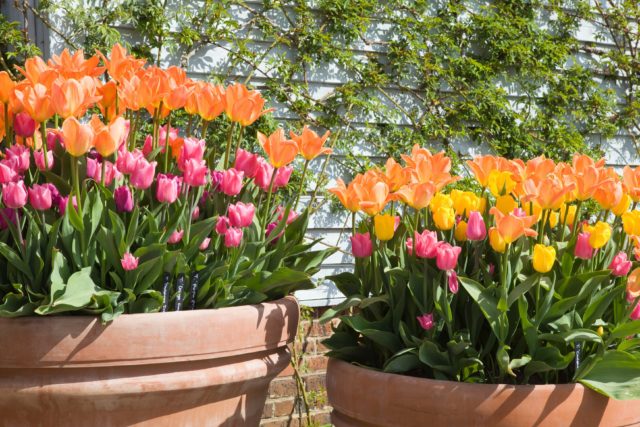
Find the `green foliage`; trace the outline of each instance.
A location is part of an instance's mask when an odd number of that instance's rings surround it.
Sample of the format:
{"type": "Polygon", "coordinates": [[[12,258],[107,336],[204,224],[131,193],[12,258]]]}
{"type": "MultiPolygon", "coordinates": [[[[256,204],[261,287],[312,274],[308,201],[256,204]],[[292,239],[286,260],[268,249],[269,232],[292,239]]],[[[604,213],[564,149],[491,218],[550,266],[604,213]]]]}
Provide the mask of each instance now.
{"type": "MultiPolygon", "coordinates": [[[[50,0],[40,2],[39,9],[43,15],[62,14],[66,20],[48,23],[72,43],[89,51],[107,49],[116,41],[130,42],[134,52],[155,62],[163,58],[180,65],[202,64],[199,56],[208,47],[229,53],[227,62],[212,67],[212,80],[233,80],[243,75],[264,87],[268,98],[285,104],[295,121],[334,130],[344,129],[334,143],[338,153],[333,159],[347,175],[363,170],[371,160],[362,152],[376,156],[399,155],[415,144],[446,149],[454,160],[469,153],[459,143],[469,141],[504,156],[526,158],[543,153],[555,159],[567,159],[573,152],[599,150],[590,137],[597,133],[609,138],[620,129],[637,129],[638,67],[637,31],[628,31],[640,14],[640,5],[630,0],[609,5],[610,1],[599,0],[592,8],[587,0],[520,1],[495,0],[484,2],[450,0],[377,2],[369,0],[265,1],[258,5],[237,0],[190,2],[174,2],[163,0],[122,0],[102,2],[101,7],[87,7],[87,0],[62,1],[50,0]],[[615,49],[605,51],[575,39],[582,20],[593,21],[601,37],[611,33],[618,42],[615,49]],[[618,105],[616,95],[606,82],[622,87],[628,79],[631,90],[618,105]],[[315,93],[320,83],[328,78],[337,82],[320,95],[315,93]]],[[[5,45],[2,52],[12,51],[5,45]]]]}

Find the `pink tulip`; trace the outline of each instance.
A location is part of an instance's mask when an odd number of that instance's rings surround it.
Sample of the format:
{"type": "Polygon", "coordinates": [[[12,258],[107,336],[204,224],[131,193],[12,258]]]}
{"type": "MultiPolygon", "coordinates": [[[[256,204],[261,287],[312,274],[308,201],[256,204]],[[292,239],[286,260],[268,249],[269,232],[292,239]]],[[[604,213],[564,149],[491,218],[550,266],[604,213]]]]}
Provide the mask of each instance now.
{"type": "Polygon", "coordinates": [[[29,148],[22,145],[14,145],[6,150],[6,159],[13,163],[15,171],[19,173],[23,173],[29,169],[30,163],[30,157],[31,153],[29,148]]]}
{"type": "Polygon", "coordinates": [[[153,181],[155,173],[157,162],[148,162],[145,158],[141,158],[137,161],[135,170],[131,174],[130,179],[131,185],[137,189],[143,190],[149,188],[153,181]]]}
{"type": "Polygon", "coordinates": [[[229,222],[232,227],[247,227],[252,224],[255,212],[255,206],[251,203],[246,204],[242,202],[236,202],[238,203],[229,205],[228,210],[228,214],[229,222]]]}
{"type": "Polygon", "coordinates": [[[17,172],[13,169],[13,163],[5,160],[1,160],[0,163],[0,184],[5,184],[14,181],[18,176],[17,172]]]}
{"type": "Polygon", "coordinates": [[[448,270],[447,273],[448,284],[450,292],[456,295],[459,289],[459,283],[458,279],[457,274],[454,270],[448,270]]]}
{"type": "Polygon", "coordinates": [[[27,202],[28,195],[27,190],[22,180],[15,182],[11,182],[2,185],[2,199],[6,207],[14,209],[22,208],[27,202]]]}
{"type": "Polygon", "coordinates": [[[212,170],[210,174],[211,176],[211,190],[214,191],[219,191],[220,186],[222,182],[224,174],[222,171],[216,171],[212,170]]]}
{"type": "Polygon", "coordinates": [[[184,174],[183,180],[185,184],[195,187],[205,185],[207,181],[207,176],[209,171],[206,164],[204,160],[189,159],[184,162],[184,166],[183,170],[184,174]]]}
{"type": "Polygon", "coordinates": [[[257,161],[257,165],[256,172],[254,176],[254,181],[256,185],[264,191],[268,191],[272,176],[274,168],[262,157],[258,157],[257,161]]]}
{"type": "Polygon", "coordinates": [[[440,270],[447,271],[455,269],[457,263],[458,257],[461,251],[461,247],[451,245],[445,242],[441,242],[437,247],[436,264],[440,270]]]}
{"type": "Polygon", "coordinates": [[[16,135],[26,138],[34,135],[36,127],[36,122],[27,112],[22,112],[15,115],[13,121],[14,131],[16,135]]]}
{"type": "Polygon", "coordinates": [[[64,146],[63,145],[62,132],[59,130],[55,129],[49,129],[47,133],[47,147],[50,151],[55,149],[56,145],[64,146]]]}
{"type": "Polygon", "coordinates": [[[189,137],[184,139],[184,142],[181,148],[180,153],[178,164],[179,169],[185,173],[187,162],[191,160],[195,161],[199,164],[203,159],[205,148],[205,141],[201,139],[193,138],[189,137]]]}
{"type": "MultiPolygon", "coordinates": [[[[298,213],[297,213],[291,209],[290,208],[287,218],[286,223],[287,225],[291,224],[294,220],[298,218],[298,213]]],[[[281,206],[278,206],[276,211],[277,213],[277,222],[281,222],[283,218],[286,211],[285,207],[281,206]]]]}
{"type": "Polygon", "coordinates": [[[244,172],[232,168],[223,172],[222,180],[220,184],[220,188],[222,192],[228,196],[234,196],[240,193],[242,186],[242,181],[244,176],[244,172]]]}
{"type": "Polygon", "coordinates": [[[491,263],[488,266],[488,272],[490,276],[493,276],[495,272],[495,264],[491,263]]]}
{"type": "Polygon", "coordinates": [[[629,273],[632,263],[627,257],[626,253],[622,251],[615,255],[611,263],[608,268],[608,269],[612,270],[611,274],[618,277],[627,275],[629,273]]]}
{"type": "Polygon", "coordinates": [[[162,174],[158,174],[156,181],[156,197],[159,202],[164,203],[173,203],[178,199],[181,183],[181,179],[177,176],[162,174]]]}
{"type": "Polygon", "coordinates": [[[227,231],[230,225],[229,219],[225,216],[219,216],[217,222],[216,221],[215,231],[220,235],[224,235],[227,231]]]}
{"type": "MultiPolygon", "coordinates": [[[[269,223],[265,229],[265,234],[268,238],[277,226],[278,224],[275,222],[271,222],[273,223],[269,223]]],[[[273,240],[276,242],[283,233],[283,231],[281,231],[279,235],[273,240]]]]}
{"type": "Polygon", "coordinates": [[[137,163],[140,158],[143,158],[143,153],[137,149],[131,152],[124,150],[119,150],[116,165],[120,172],[126,175],[133,173],[135,171],[137,163]]]}
{"type": "Polygon", "coordinates": [[[0,208],[0,230],[7,229],[9,225],[8,221],[9,222],[14,225],[16,225],[18,221],[19,216],[18,215],[18,211],[13,209],[7,208],[0,208]]]}
{"type": "Polygon", "coordinates": [[[191,219],[194,221],[198,219],[200,215],[200,210],[199,206],[195,206],[193,210],[191,215],[191,219]]]}
{"type": "Polygon", "coordinates": [[[241,243],[243,235],[243,230],[237,228],[231,227],[226,230],[224,242],[225,247],[229,248],[234,247],[238,247],[241,243]]]}
{"type": "Polygon", "coordinates": [[[369,232],[365,233],[356,233],[355,235],[350,237],[352,248],[352,252],[354,257],[359,258],[365,258],[371,256],[373,249],[372,243],[369,232]]]}
{"type": "Polygon", "coordinates": [[[139,259],[139,258],[132,255],[131,253],[127,252],[127,254],[126,252],[121,260],[121,262],[122,268],[126,271],[130,271],[134,270],[138,267],[139,259]]]}
{"type": "MultiPolygon", "coordinates": [[[[166,140],[167,136],[166,131],[166,125],[160,127],[158,134],[158,146],[162,147],[160,152],[164,153],[164,148],[166,144],[166,140]]],[[[147,135],[147,136],[143,145],[142,152],[144,156],[148,156],[153,150],[153,139],[151,135],[147,135]]],[[[174,128],[170,128],[169,142],[170,144],[176,139],[178,138],[178,129],[174,128]]]]}
{"type": "Polygon", "coordinates": [[[638,302],[634,308],[634,309],[630,314],[630,319],[633,320],[640,320],[640,302],[638,302]]]}
{"type": "Polygon", "coordinates": [[[574,251],[574,256],[581,259],[585,260],[592,259],[594,252],[594,250],[589,243],[590,233],[584,232],[578,233],[578,235],[574,251]]]}
{"type": "Polygon", "coordinates": [[[527,212],[523,209],[519,207],[518,207],[513,210],[513,212],[514,216],[519,217],[525,217],[527,216],[527,212]]]}
{"type": "Polygon", "coordinates": [[[211,238],[206,237],[203,241],[199,246],[199,250],[203,251],[207,249],[210,243],[211,239],[211,238]]]}
{"type": "Polygon", "coordinates": [[[396,215],[394,218],[394,232],[397,231],[398,228],[401,222],[401,217],[396,215]]]}
{"type": "Polygon", "coordinates": [[[487,232],[483,217],[479,212],[475,211],[471,211],[469,214],[469,219],[467,224],[466,235],[467,239],[471,241],[478,241],[486,239],[487,232]]]}
{"type": "Polygon", "coordinates": [[[258,156],[254,154],[239,148],[236,152],[234,168],[245,173],[243,174],[248,178],[253,178],[257,172],[258,162],[258,156]]]}
{"type": "Polygon", "coordinates": [[[409,236],[406,240],[406,244],[407,252],[409,255],[413,255],[413,239],[410,237],[409,236]]]}
{"type": "Polygon", "coordinates": [[[48,168],[46,168],[44,157],[44,152],[41,150],[37,150],[33,152],[33,153],[36,166],[40,171],[49,170],[53,169],[54,163],[54,158],[52,150],[47,152],[47,162],[48,168]]]}
{"type": "Polygon", "coordinates": [[[37,210],[46,210],[52,207],[52,195],[50,190],[48,186],[34,184],[32,188],[28,189],[29,197],[29,201],[32,207],[37,210]]]}
{"type": "Polygon", "coordinates": [[[434,317],[433,313],[426,313],[419,316],[417,318],[418,322],[423,329],[427,331],[432,329],[435,326],[434,317]]]}
{"type": "Polygon", "coordinates": [[[183,237],[184,233],[183,229],[179,231],[174,231],[170,236],[167,241],[170,244],[175,244],[181,241],[183,237]]]}
{"type": "Polygon", "coordinates": [[[87,178],[90,178],[98,182],[100,181],[100,162],[97,160],[93,158],[87,157],[86,162],[86,174],[87,178]],[[97,180],[96,178],[97,175],[97,180]]]}
{"type": "MultiPolygon", "coordinates": [[[[60,196],[57,203],[58,209],[61,215],[64,215],[66,211],[66,208],[68,204],[69,196],[60,196]]],[[[72,203],[73,207],[77,210],[78,207],[77,202],[75,194],[72,199],[72,203]]]]}
{"type": "Polygon", "coordinates": [[[425,230],[420,234],[414,231],[413,246],[415,249],[416,256],[422,258],[435,258],[437,255],[437,249],[438,245],[437,234],[433,231],[425,230]]]}
{"type": "Polygon", "coordinates": [[[128,186],[121,186],[116,188],[113,195],[116,208],[117,212],[129,212],[133,211],[134,202],[132,194],[128,186]]]}
{"type": "MultiPolygon", "coordinates": [[[[285,187],[288,183],[290,179],[291,175],[293,171],[293,167],[289,166],[285,166],[277,169],[276,176],[274,182],[274,190],[280,188],[285,187]]],[[[268,187],[267,189],[264,191],[268,191],[268,187]]]]}

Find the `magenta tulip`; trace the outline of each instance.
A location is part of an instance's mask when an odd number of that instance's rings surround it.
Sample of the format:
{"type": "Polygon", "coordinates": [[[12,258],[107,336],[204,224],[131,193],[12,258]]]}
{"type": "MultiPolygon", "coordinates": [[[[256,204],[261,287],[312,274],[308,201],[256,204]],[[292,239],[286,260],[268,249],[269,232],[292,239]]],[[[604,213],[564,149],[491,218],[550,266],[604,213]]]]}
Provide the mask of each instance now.
{"type": "Polygon", "coordinates": [[[121,186],[116,188],[113,194],[117,212],[129,212],[133,211],[134,202],[133,200],[133,196],[128,186],[121,186]]]}
{"type": "Polygon", "coordinates": [[[183,229],[179,231],[174,231],[170,236],[167,241],[170,244],[175,244],[181,241],[183,237],[184,233],[183,229]]]}
{"type": "Polygon", "coordinates": [[[458,257],[461,251],[461,247],[451,245],[445,242],[441,242],[437,247],[436,264],[440,270],[447,271],[455,269],[457,263],[458,257]]]}
{"type": "Polygon", "coordinates": [[[14,145],[6,150],[6,159],[13,164],[13,169],[20,174],[25,172],[29,169],[30,165],[30,159],[31,153],[29,148],[21,145],[14,145]]]}
{"type": "Polygon", "coordinates": [[[228,196],[234,196],[240,193],[242,186],[242,182],[244,175],[243,171],[239,171],[234,168],[231,168],[223,172],[222,180],[220,184],[220,188],[222,192],[228,196]]]}
{"type": "Polygon", "coordinates": [[[227,231],[230,225],[229,220],[226,216],[220,216],[217,221],[216,223],[215,230],[217,234],[222,235],[226,234],[227,231]]]}
{"type": "Polygon", "coordinates": [[[174,203],[177,199],[179,195],[181,180],[179,177],[171,175],[162,174],[158,174],[156,181],[156,197],[159,202],[164,203],[174,203]]]}
{"type": "Polygon", "coordinates": [[[149,162],[144,158],[139,158],[136,164],[135,170],[131,173],[130,180],[132,186],[140,190],[144,190],[150,187],[153,181],[155,173],[157,162],[149,162]]]}
{"type": "Polygon", "coordinates": [[[30,188],[28,189],[29,197],[29,201],[32,207],[37,210],[46,210],[52,207],[52,195],[50,190],[48,186],[35,184],[30,188]]]}
{"type": "Polygon", "coordinates": [[[13,121],[14,131],[16,135],[26,138],[34,135],[37,123],[27,112],[22,112],[15,115],[13,121]]]}
{"type": "Polygon", "coordinates": [[[13,182],[18,176],[17,172],[14,170],[12,162],[3,159],[0,163],[0,184],[5,184],[9,182],[13,182]]]}
{"type": "Polygon", "coordinates": [[[137,149],[131,152],[124,150],[120,150],[116,162],[117,169],[123,174],[128,175],[134,172],[136,168],[137,163],[139,159],[143,158],[143,153],[137,149]]]}
{"type": "Polygon", "coordinates": [[[203,159],[205,148],[205,141],[194,138],[189,137],[184,139],[184,142],[181,148],[180,153],[178,164],[179,169],[186,174],[187,163],[190,161],[194,161],[199,164],[203,159]]]}
{"type": "MultiPolygon", "coordinates": [[[[284,215],[286,211],[285,207],[281,206],[278,206],[276,210],[277,216],[277,222],[281,222],[284,217],[284,215]]],[[[287,225],[291,224],[294,220],[298,218],[298,213],[297,213],[291,209],[288,214],[286,221],[287,225]]]]}
{"type": "Polygon", "coordinates": [[[210,243],[211,239],[211,238],[206,237],[203,241],[199,246],[199,250],[203,251],[207,249],[210,243]]]}
{"type": "MultiPolygon", "coordinates": [[[[293,167],[289,166],[285,166],[277,169],[276,176],[274,182],[274,189],[285,187],[288,183],[290,179],[291,175],[293,171],[293,167]]],[[[268,192],[268,187],[267,190],[268,192]]]]}
{"type": "Polygon", "coordinates": [[[196,187],[201,186],[206,184],[209,170],[204,160],[190,159],[185,161],[183,165],[183,169],[184,175],[183,180],[185,184],[196,187]]]}
{"type": "Polygon", "coordinates": [[[594,250],[589,243],[590,233],[584,232],[578,233],[578,235],[574,251],[574,256],[580,259],[587,260],[593,258],[594,250]]]}
{"type": "Polygon", "coordinates": [[[11,182],[2,185],[2,199],[6,207],[14,209],[22,208],[27,202],[28,195],[27,190],[22,180],[16,182],[11,182]]]}
{"type": "Polygon", "coordinates": [[[466,230],[466,236],[468,240],[473,241],[478,241],[486,239],[487,232],[484,220],[481,214],[477,211],[472,211],[469,213],[469,217],[466,230]]]}
{"type": "Polygon", "coordinates": [[[365,258],[371,256],[373,249],[372,243],[369,232],[365,233],[356,233],[355,235],[350,237],[352,248],[352,252],[354,257],[359,258],[365,258]]]}
{"type": "Polygon", "coordinates": [[[421,234],[414,232],[413,245],[417,257],[424,258],[435,258],[437,255],[437,250],[438,244],[437,235],[435,231],[424,230],[421,234]]]}
{"type": "Polygon", "coordinates": [[[430,330],[435,326],[434,317],[433,313],[426,313],[419,316],[417,318],[418,322],[421,327],[426,331],[430,330]]]}
{"type": "Polygon", "coordinates": [[[242,240],[243,234],[243,230],[238,228],[231,227],[226,230],[224,242],[226,248],[236,247],[240,246],[242,240]]]}
{"type": "Polygon", "coordinates": [[[252,224],[255,212],[255,206],[251,203],[236,202],[238,203],[229,205],[228,210],[228,214],[229,222],[232,227],[247,227],[252,224]]]}
{"type": "Polygon", "coordinates": [[[450,292],[456,295],[459,289],[459,283],[458,279],[457,274],[454,270],[448,270],[447,273],[448,284],[450,292]]]}
{"type": "Polygon", "coordinates": [[[41,150],[37,150],[33,152],[33,153],[36,166],[40,171],[49,170],[53,168],[54,164],[54,157],[52,151],[47,151],[47,162],[45,165],[44,152],[41,150]]]}
{"type": "Polygon", "coordinates": [[[264,158],[258,157],[257,161],[257,165],[256,172],[254,176],[254,181],[256,185],[264,191],[268,191],[274,169],[264,158]]]}
{"type": "Polygon", "coordinates": [[[626,253],[621,251],[617,254],[614,257],[608,268],[608,269],[612,270],[611,273],[613,275],[619,277],[627,275],[631,269],[632,263],[627,257],[626,253]]]}
{"type": "Polygon", "coordinates": [[[257,172],[258,162],[258,156],[254,154],[239,148],[236,152],[235,160],[234,164],[234,168],[245,173],[243,174],[248,178],[253,178],[257,172]]]}
{"type": "Polygon", "coordinates": [[[121,262],[122,268],[126,271],[130,271],[134,270],[138,267],[139,259],[131,254],[132,253],[126,252],[121,260],[121,262]]]}

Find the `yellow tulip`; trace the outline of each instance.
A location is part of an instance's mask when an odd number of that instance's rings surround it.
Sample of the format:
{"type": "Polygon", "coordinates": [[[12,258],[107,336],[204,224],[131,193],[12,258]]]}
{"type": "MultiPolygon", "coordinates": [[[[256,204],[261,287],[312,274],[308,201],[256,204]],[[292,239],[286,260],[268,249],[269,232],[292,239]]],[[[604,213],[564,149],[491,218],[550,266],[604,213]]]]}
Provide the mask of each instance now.
{"type": "Polygon", "coordinates": [[[512,173],[508,171],[493,170],[489,173],[488,180],[488,187],[492,194],[496,197],[512,193],[516,186],[516,182],[512,179],[512,173]]]}
{"type": "Polygon", "coordinates": [[[496,206],[503,214],[507,215],[513,212],[518,206],[518,204],[511,195],[505,195],[496,197],[496,206]]]}
{"type": "Polygon", "coordinates": [[[453,208],[449,207],[440,207],[433,213],[433,217],[436,227],[441,230],[450,230],[454,226],[455,222],[455,212],[453,208]]]}
{"type": "Polygon", "coordinates": [[[559,212],[553,211],[552,211],[549,216],[549,220],[548,221],[549,225],[551,228],[555,228],[559,221],[559,212]]]}
{"type": "Polygon", "coordinates": [[[462,220],[456,225],[456,226],[454,234],[455,239],[458,241],[463,242],[467,240],[466,232],[467,228],[467,222],[462,220]]]}
{"type": "Polygon", "coordinates": [[[457,215],[464,215],[468,217],[471,211],[479,211],[481,203],[480,198],[471,192],[467,191],[452,190],[450,196],[453,201],[453,206],[457,215]]]}
{"type": "Polygon", "coordinates": [[[622,218],[623,228],[626,234],[632,236],[636,236],[640,235],[640,211],[634,210],[635,211],[626,212],[622,214],[622,218]]]}
{"type": "Polygon", "coordinates": [[[533,267],[536,271],[541,273],[545,273],[549,272],[552,268],[554,264],[556,257],[556,253],[555,249],[551,246],[547,246],[540,244],[536,244],[533,249],[532,260],[533,267]]]}
{"type": "Polygon", "coordinates": [[[454,208],[454,203],[452,199],[449,195],[441,193],[436,193],[434,197],[431,200],[429,206],[433,214],[439,209],[443,207],[448,208],[454,208]]]}
{"type": "Polygon", "coordinates": [[[621,216],[622,215],[629,210],[630,204],[631,206],[632,199],[628,194],[624,194],[619,204],[612,208],[612,212],[617,216],[621,216]]]}
{"type": "Polygon", "coordinates": [[[506,248],[506,243],[496,228],[494,227],[489,229],[489,240],[490,244],[494,251],[501,253],[505,253],[504,252],[506,248]]]}
{"type": "Polygon", "coordinates": [[[374,224],[376,237],[381,241],[388,241],[393,237],[394,233],[395,219],[393,215],[385,214],[387,215],[376,215],[374,218],[374,224]]]}
{"type": "Polygon", "coordinates": [[[591,226],[587,225],[584,227],[584,231],[590,233],[589,240],[589,245],[595,249],[598,249],[604,246],[609,240],[611,236],[611,228],[609,224],[605,222],[599,221],[597,223],[591,226]]]}
{"type": "Polygon", "coordinates": [[[560,212],[560,221],[565,224],[570,226],[574,224],[577,211],[577,205],[566,205],[566,204],[561,207],[560,212]],[[564,219],[566,215],[566,220],[564,219]]]}

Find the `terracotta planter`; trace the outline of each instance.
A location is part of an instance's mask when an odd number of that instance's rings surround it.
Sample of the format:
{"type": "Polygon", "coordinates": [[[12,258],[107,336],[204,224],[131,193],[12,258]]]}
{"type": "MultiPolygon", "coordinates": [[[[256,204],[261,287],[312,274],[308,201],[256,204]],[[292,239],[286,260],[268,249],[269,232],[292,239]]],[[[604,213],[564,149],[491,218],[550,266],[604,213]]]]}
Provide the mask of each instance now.
{"type": "Polygon", "coordinates": [[[555,426],[559,427],[580,426],[640,426],[640,401],[617,401],[609,399],[578,384],[530,386],[520,386],[473,384],[434,380],[384,373],[352,365],[342,361],[330,359],[327,372],[327,388],[329,403],[333,407],[332,420],[336,427],[375,426],[402,427],[408,426],[425,427],[432,426],[461,427],[472,426],[503,427],[555,426]]]}
{"type": "Polygon", "coordinates": [[[85,316],[32,317],[0,320],[0,426],[14,427],[29,426],[197,426],[257,426],[262,413],[269,382],[289,364],[290,356],[287,346],[295,337],[299,316],[298,304],[293,297],[257,305],[210,310],[124,315],[104,327],[97,318],[85,316]]]}

